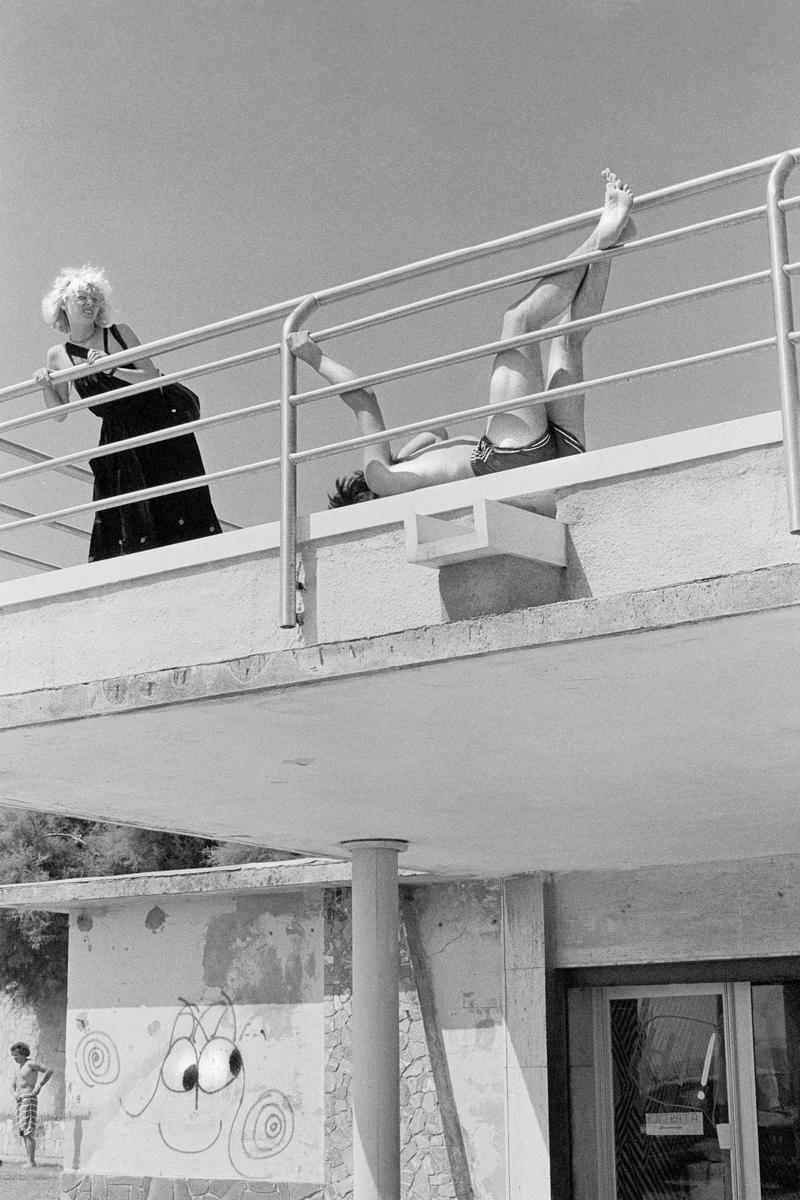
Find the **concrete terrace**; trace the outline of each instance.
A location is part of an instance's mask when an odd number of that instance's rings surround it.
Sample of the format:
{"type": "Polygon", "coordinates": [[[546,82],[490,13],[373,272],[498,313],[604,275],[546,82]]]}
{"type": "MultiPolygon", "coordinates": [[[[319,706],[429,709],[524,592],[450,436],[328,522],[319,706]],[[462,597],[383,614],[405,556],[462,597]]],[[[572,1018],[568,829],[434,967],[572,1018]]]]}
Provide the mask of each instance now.
{"type": "Polygon", "coordinates": [[[341,841],[379,836],[409,840],[402,867],[458,876],[728,860],[798,851],[796,813],[800,542],[788,533],[779,415],[769,414],[313,516],[300,528],[301,627],[278,628],[277,528],[272,524],[0,586],[0,803],[296,849],[312,855],[342,856],[341,841]],[[437,515],[458,523],[480,497],[556,517],[568,530],[565,569],[504,555],[428,568],[407,561],[404,519],[437,515]]]}

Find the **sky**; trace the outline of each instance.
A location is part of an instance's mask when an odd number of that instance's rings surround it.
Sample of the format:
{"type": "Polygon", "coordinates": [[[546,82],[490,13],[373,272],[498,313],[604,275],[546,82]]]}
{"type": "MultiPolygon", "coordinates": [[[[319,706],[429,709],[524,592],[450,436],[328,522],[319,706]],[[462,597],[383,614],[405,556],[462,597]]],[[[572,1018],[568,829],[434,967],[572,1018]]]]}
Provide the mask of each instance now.
{"type": "MultiPolygon", "coordinates": [[[[615,169],[638,194],[800,146],[800,4],[791,0],[283,0],[0,0],[0,135],[2,387],[30,378],[57,337],[41,320],[40,301],[61,268],[91,261],[109,274],[117,313],[145,342],[412,261],[599,207],[602,167],[615,169]]],[[[601,390],[587,404],[589,447],[622,443],[779,407],[773,355],[762,356],[601,390]]],[[[587,375],[602,375],[770,335],[770,292],[763,286],[714,304],[698,303],[593,332],[586,344],[587,375]]],[[[619,260],[613,267],[608,308],[767,267],[766,229],[754,225],[619,260]]],[[[476,344],[498,337],[502,310],[515,296],[505,291],[330,342],[334,355],[365,373],[476,344]]],[[[489,362],[484,361],[380,388],[387,417],[398,424],[485,402],[489,362]]],[[[312,321],[319,327],[552,258],[573,249],[573,236],[327,308],[312,321]]],[[[196,380],[205,415],[279,396],[278,360],[196,380]]],[[[277,454],[278,421],[263,416],[202,436],[203,454],[210,470],[277,454]]],[[[639,233],[647,234],[763,202],[764,180],[642,214],[639,233]]],[[[219,515],[242,526],[277,518],[277,480],[264,472],[214,489],[219,515]]],[[[0,501],[39,511],[90,499],[87,485],[50,474],[1,486],[0,501]]],[[[96,444],[100,422],[85,412],[8,435],[53,455],[96,444]]],[[[301,448],[355,435],[351,414],[335,399],[302,408],[299,417],[301,448]]],[[[44,530],[2,535],[3,546],[63,564],[84,560],[85,543],[44,530]]],[[[357,452],[301,470],[300,510],[324,509],[332,477],[360,465],[357,452]]],[[[206,358],[277,341],[273,325],[207,345],[206,358]]],[[[202,361],[203,349],[163,356],[163,370],[202,361]]],[[[3,420],[42,406],[28,397],[3,405],[3,420]]],[[[0,578],[26,573],[5,563],[0,578]]],[[[0,455],[0,471],[20,464],[0,455]]]]}

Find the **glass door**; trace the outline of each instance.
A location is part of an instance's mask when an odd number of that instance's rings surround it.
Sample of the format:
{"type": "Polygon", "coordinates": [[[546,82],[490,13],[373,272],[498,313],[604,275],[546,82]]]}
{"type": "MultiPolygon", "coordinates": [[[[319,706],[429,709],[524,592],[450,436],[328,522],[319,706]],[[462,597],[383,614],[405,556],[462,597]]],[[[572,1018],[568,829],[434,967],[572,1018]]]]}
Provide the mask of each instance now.
{"type": "Polygon", "coordinates": [[[724,986],[685,986],[601,989],[600,1028],[596,1028],[605,1062],[599,1111],[606,1160],[601,1168],[608,1200],[740,1200],[734,1150],[727,1047],[729,1024],[724,986]]]}
{"type": "Polygon", "coordinates": [[[760,1200],[800,1200],[800,982],[771,984],[753,984],[751,991],[758,1155],[760,1172],[760,1200]]]}

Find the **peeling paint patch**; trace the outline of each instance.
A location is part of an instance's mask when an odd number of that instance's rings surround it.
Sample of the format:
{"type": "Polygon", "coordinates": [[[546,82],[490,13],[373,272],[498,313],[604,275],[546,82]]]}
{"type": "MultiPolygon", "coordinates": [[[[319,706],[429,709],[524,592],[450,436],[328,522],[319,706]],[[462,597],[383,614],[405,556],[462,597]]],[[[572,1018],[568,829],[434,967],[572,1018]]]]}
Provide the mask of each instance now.
{"type": "MultiPolygon", "coordinates": [[[[239,1003],[290,1005],[302,1003],[317,972],[316,954],[309,953],[308,932],[295,910],[300,900],[297,893],[285,896],[239,897],[235,912],[223,914],[209,922],[206,934],[203,962],[204,981],[208,986],[222,988],[239,1003]]],[[[271,1035],[276,1036],[274,1021],[270,1026],[271,1035]]],[[[275,1022],[283,1019],[275,1013],[275,1022]]]]}
{"type": "Polygon", "coordinates": [[[82,932],[86,933],[90,932],[93,927],[93,919],[88,913],[81,913],[77,918],[76,924],[78,929],[82,932]]]}
{"type": "Polygon", "coordinates": [[[156,906],[149,911],[145,920],[145,926],[154,933],[163,928],[167,918],[167,914],[158,906],[156,906]]]}

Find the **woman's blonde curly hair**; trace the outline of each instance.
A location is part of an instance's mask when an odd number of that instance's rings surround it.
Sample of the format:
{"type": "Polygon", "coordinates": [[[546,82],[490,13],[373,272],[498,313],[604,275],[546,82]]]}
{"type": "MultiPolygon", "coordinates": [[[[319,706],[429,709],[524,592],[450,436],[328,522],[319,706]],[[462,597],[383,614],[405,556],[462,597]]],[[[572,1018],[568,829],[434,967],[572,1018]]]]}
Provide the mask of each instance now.
{"type": "Polygon", "coordinates": [[[101,304],[95,319],[96,326],[107,327],[113,323],[114,317],[109,300],[111,287],[102,268],[96,268],[89,264],[85,264],[79,268],[64,268],[56,278],[50,290],[42,301],[42,313],[46,324],[52,328],[65,333],[70,331],[63,300],[70,293],[83,288],[95,294],[101,304]]]}

